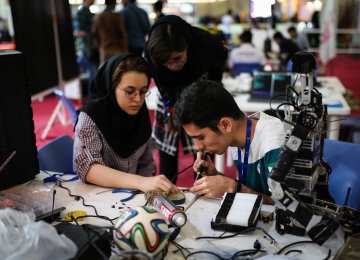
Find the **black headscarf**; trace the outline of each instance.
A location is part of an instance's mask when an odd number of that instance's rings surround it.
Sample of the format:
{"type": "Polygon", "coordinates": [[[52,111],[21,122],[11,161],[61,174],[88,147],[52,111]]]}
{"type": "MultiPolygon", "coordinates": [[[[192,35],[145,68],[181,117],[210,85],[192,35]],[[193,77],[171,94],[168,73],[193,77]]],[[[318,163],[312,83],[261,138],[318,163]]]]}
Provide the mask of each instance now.
{"type": "Polygon", "coordinates": [[[137,115],[130,115],[121,109],[117,103],[115,94],[115,90],[112,89],[112,76],[118,64],[129,57],[137,56],[133,54],[123,54],[111,58],[100,68],[92,84],[92,89],[95,99],[90,101],[80,109],[92,118],[108,143],[117,154],[124,158],[129,157],[137,149],[141,146],[150,138],[151,132],[151,124],[145,101],[137,115]]]}

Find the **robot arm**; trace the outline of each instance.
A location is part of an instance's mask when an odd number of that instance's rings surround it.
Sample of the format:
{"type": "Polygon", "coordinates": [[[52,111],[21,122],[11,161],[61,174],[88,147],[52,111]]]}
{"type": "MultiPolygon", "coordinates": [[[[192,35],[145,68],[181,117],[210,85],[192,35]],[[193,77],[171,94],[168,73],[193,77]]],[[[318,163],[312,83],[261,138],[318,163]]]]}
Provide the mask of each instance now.
{"type": "Polygon", "coordinates": [[[321,98],[319,100],[312,98],[312,71],[315,65],[315,58],[311,53],[305,52],[297,52],[293,58],[293,72],[300,73],[302,86],[301,97],[302,105],[295,104],[299,111],[296,111],[296,118],[292,123],[293,126],[289,137],[283,147],[275,165],[272,170],[267,183],[272,194],[271,198],[275,201],[276,205],[280,210],[282,216],[276,219],[282,219],[283,223],[277,223],[277,228],[278,232],[289,233],[302,236],[307,234],[315,243],[334,249],[342,245],[344,234],[338,222],[325,216],[315,214],[312,208],[306,203],[299,199],[299,195],[288,187],[286,178],[299,154],[299,150],[304,142],[314,131],[323,115],[319,106],[322,107],[321,98]]]}

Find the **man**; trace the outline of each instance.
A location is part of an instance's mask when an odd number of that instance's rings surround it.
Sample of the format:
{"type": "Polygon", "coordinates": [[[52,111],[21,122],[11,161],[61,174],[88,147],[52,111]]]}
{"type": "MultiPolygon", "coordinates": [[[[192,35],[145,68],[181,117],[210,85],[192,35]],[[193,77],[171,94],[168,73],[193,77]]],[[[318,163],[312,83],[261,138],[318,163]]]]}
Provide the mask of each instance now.
{"type": "Polygon", "coordinates": [[[105,0],[106,7],[104,11],[100,14],[94,17],[93,22],[93,31],[96,45],[98,48],[100,56],[100,65],[104,64],[109,58],[118,54],[124,53],[128,51],[127,35],[124,22],[124,18],[120,15],[114,12],[116,5],[116,0],[105,0]]]}
{"type": "Polygon", "coordinates": [[[293,55],[294,54],[300,50],[296,44],[291,41],[291,40],[284,37],[281,32],[276,32],[273,36],[274,41],[279,45],[280,49],[280,57],[281,63],[284,69],[287,67],[288,63],[291,59],[293,55]]]}
{"type": "Polygon", "coordinates": [[[92,31],[92,21],[94,14],[90,10],[90,6],[94,4],[94,0],[83,0],[83,4],[77,12],[75,18],[75,34],[78,38],[78,47],[81,53],[78,62],[80,67],[80,71],[87,73],[88,77],[87,83],[88,95],[89,96],[91,95],[90,90],[90,86],[93,79],[97,71],[98,63],[98,53],[94,45],[94,41],[92,31]]]}
{"type": "Polygon", "coordinates": [[[163,6],[163,1],[161,0],[159,0],[157,1],[153,4],[153,10],[156,15],[154,20],[156,21],[158,19],[166,15],[162,12],[163,6]]]}
{"type": "Polygon", "coordinates": [[[307,39],[305,34],[303,33],[301,33],[299,34],[294,26],[292,26],[288,28],[288,32],[290,36],[294,43],[298,46],[300,50],[306,50],[310,47],[309,44],[308,39],[307,39]]]}
{"type": "Polygon", "coordinates": [[[143,51],[145,44],[145,39],[148,34],[150,30],[150,22],[147,13],[136,5],[136,0],[122,0],[124,8],[119,13],[124,16],[126,30],[128,34],[128,42],[129,52],[141,55],[143,51]]]}
{"type": "Polygon", "coordinates": [[[278,119],[260,112],[258,118],[247,118],[237,105],[231,94],[218,83],[206,80],[195,83],[182,91],[174,107],[175,112],[174,119],[176,125],[181,125],[193,140],[198,151],[197,159],[194,164],[194,170],[198,168],[200,164],[204,167],[203,178],[196,181],[191,189],[194,193],[208,197],[220,197],[225,192],[242,192],[258,194],[264,197],[264,203],[273,203],[267,182],[271,169],[275,163],[285,139],[284,131],[282,122],[278,119]],[[232,179],[217,171],[209,157],[204,160],[200,159],[203,152],[219,154],[225,153],[230,146],[233,158],[238,171],[238,181],[232,179]]]}
{"type": "Polygon", "coordinates": [[[252,43],[252,33],[249,31],[245,31],[239,36],[240,42],[241,42],[240,47],[233,49],[230,54],[228,64],[230,69],[233,69],[235,63],[259,63],[260,65],[264,65],[266,61],[266,58],[263,52],[255,47],[252,43]]]}

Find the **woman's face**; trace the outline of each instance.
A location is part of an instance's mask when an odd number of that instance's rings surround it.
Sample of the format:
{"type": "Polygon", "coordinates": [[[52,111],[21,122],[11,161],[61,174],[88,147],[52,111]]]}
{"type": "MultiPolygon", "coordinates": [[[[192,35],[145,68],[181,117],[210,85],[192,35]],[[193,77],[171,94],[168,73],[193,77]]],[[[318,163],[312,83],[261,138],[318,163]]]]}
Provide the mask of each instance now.
{"type": "Polygon", "coordinates": [[[123,74],[121,81],[118,84],[115,89],[115,94],[117,102],[121,109],[125,111],[128,115],[136,115],[139,111],[145,101],[145,97],[148,92],[148,79],[146,74],[139,72],[131,71],[123,74]]]}
{"type": "Polygon", "coordinates": [[[172,52],[169,59],[163,64],[165,67],[171,71],[180,71],[184,66],[187,60],[187,50],[183,50],[185,51],[177,52],[172,52]]]}

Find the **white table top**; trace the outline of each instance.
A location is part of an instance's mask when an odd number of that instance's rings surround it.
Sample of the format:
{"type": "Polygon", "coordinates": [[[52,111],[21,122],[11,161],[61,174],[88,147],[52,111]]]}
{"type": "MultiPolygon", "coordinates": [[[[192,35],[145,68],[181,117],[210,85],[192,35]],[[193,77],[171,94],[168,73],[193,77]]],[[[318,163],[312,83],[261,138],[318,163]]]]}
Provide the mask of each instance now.
{"type": "MultiPolygon", "coordinates": [[[[227,257],[239,250],[253,249],[253,245],[256,239],[263,238],[264,234],[259,230],[233,238],[217,240],[208,239],[196,240],[196,237],[203,236],[218,236],[224,232],[211,230],[210,223],[211,219],[215,215],[219,208],[221,200],[217,199],[208,199],[201,196],[189,209],[186,213],[188,219],[186,225],[182,228],[180,233],[175,241],[185,247],[192,248],[191,252],[202,250],[208,250],[227,257]]],[[[64,182],[63,186],[68,187],[73,195],[80,195],[84,197],[86,203],[95,206],[99,214],[112,218],[116,218],[122,210],[126,210],[126,206],[131,208],[144,205],[146,201],[143,194],[136,195],[133,199],[127,202],[123,205],[119,200],[128,196],[128,194],[107,192],[99,194],[96,193],[109,189],[83,183],[79,180],[74,182],[64,182]]],[[[270,249],[276,252],[284,246],[297,241],[311,240],[307,237],[300,237],[289,235],[279,235],[275,229],[275,221],[269,224],[265,224],[259,221],[258,226],[263,228],[272,236],[276,239],[277,245],[270,249]]],[[[303,244],[290,249],[299,249],[303,251],[302,254],[296,254],[297,259],[324,259],[328,253],[328,249],[319,246],[314,244],[303,244]]],[[[62,217],[68,212],[75,210],[84,210],[89,214],[93,215],[94,211],[92,208],[83,206],[81,201],[77,201],[73,198],[68,196],[68,191],[57,187],[57,196],[61,197],[66,209],[61,215],[62,217]]],[[[110,226],[109,222],[104,220],[93,218],[87,218],[79,224],[93,224],[101,226],[110,226]]],[[[180,253],[173,254],[172,252],[175,248],[171,245],[166,259],[183,259],[180,253]]],[[[186,191],[186,203],[181,206],[186,206],[195,195],[186,191]]],[[[213,259],[208,255],[200,255],[193,259],[213,259]]]]}
{"type": "MultiPolygon", "coordinates": [[[[323,103],[328,105],[328,115],[350,115],[351,110],[348,104],[342,95],[338,93],[336,93],[327,96],[323,96],[323,103]]],[[[251,94],[240,94],[233,97],[241,110],[246,113],[252,113],[265,110],[270,109],[270,104],[266,102],[249,102],[248,100],[251,94]]],[[[278,102],[271,105],[273,109],[276,109],[278,102]]]]}
{"type": "MultiPolygon", "coordinates": [[[[318,88],[319,92],[323,95],[323,103],[328,105],[328,115],[350,115],[351,110],[343,95],[345,93],[346,89],[337,77],[318,77],[318,81],[321,82],[322,86],[318,88]]],[[[234,98],[240,109],[246,113],[252,113],[265,110],[270,109],[270,106],[268,102],[250,102],[248,101],[250,94],[246,93],[240,93],[242,94],[237,94],[234,98]]],[[[234,78],[226,78],[223,82],[225,88],[233,90],[237,82],[241,82],[234,78]]],[[[277,108],[275,107],[279,104],[273,104],[273,108],[277,108]]],[[[240,85],[239,87],[241,90],[242,88],[240,85]]],[[[298,85],[299,83],[295,84],[298,85]]]]}

